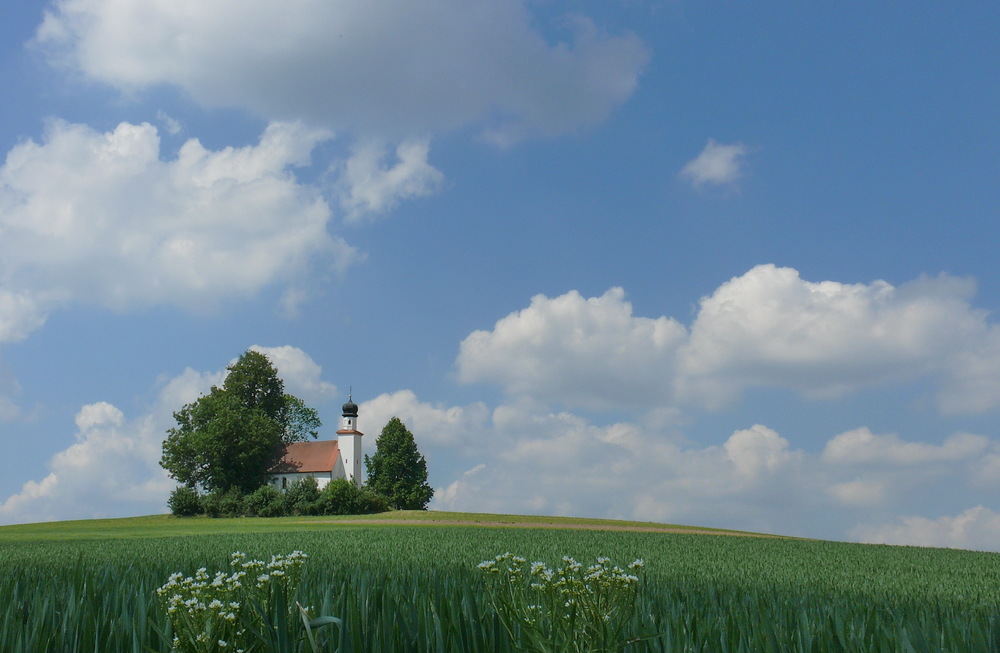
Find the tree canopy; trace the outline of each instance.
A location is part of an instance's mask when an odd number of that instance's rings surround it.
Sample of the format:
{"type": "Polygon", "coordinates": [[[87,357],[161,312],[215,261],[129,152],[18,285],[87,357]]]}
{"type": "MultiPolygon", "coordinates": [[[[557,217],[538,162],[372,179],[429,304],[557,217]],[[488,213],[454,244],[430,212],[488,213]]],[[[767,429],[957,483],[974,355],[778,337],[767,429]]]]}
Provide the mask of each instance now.
{"type": "Polygon", "coordinates": [[[377,441],[376,452],[373,457],[364,456],[368,474],[367,486],[386,498],[392,508],[401,509],[420,510],[425,509],[433,495],[433,489],[426,483],[428,478],[426,460],[419,452],[413,435],[398,417],[393,417],[383,429],[377,441]]]}
{"type": "Polygon", "coordinates": [[[160,463],[174,479],[188,487],[198,486],[207,491],[235,488],[246,494],[266,483],[268,471],[275,462],[281,445],[316,437],[321,423],[316,412],[300,399],[284,392],[284,384],[270,360],[263,353],[248,350],[231,365],[221,388],[214,385],[208,393],[173,414],[177,425],[167,431],[160,463]]]}

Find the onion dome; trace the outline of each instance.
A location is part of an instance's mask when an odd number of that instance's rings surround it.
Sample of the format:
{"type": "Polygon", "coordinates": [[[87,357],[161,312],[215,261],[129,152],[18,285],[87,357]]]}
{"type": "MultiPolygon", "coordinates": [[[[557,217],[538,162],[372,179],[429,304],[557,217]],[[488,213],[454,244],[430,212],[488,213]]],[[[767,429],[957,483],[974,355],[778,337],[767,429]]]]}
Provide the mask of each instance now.
{"type": "Polygon", "coordinates": [[[343,405],[342,410],[342,417],[357,417],[358,413],[358,407],[352,400],[351,394],[349,397],[349,401],[343,405]]]}

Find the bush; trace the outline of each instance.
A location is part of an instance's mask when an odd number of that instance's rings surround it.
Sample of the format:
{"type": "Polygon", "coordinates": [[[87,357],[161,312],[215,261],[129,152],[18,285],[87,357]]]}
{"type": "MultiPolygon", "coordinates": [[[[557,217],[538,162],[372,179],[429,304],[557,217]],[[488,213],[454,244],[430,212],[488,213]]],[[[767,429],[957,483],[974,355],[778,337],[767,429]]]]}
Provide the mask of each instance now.
{"type": "Polygon", "coordinates": [[[311,476],[306,477],[292,484],[288,489],[284,496],[285,513],[289,515],[310,515],[319,514],[318,503],[320,492],[317,480],[311,476]]]}
{"type": "Polygon", "coordinates": [[[194,516],[202,513],[201,497],[195,489],[187,486],[180,486],[172,491],[168,500],[168,506],[172,514],[179,517],[194,516]]]}
{"type": "Polygon", "coordinates": [[[363,486],[359,491],[358,514],[373,514],[388,511],[390,508],[388,499],[367,486],[363,486]]]}
{"type": "Polygon", "coordinates": [[[243,515],[243,497],[238,488],[233,487],[224,492],[217,490],[205,495],[202,500],[202,505],[205,513],[210,517],[238,517],[243,515]]]}
{"type": "Polygon", "coordinates": [[[345,479],[337,479],[330,482],[321,492],[318,504],[321,514],[334,515],[344,515],[367,514],[387,511],[388,507],[387,500],[367,487],[358,488],[353,481],[345,479]]]}
{"type": "Polygon", "coordinates": [[[284,503],[282,495],[279,491],[270,485],[263,485],[252,493],[244,497],[243,504],[243,512],[248,516],[269,517],[284,516],[284,503]]]}
{"type": "Polygon", "coordinates": [[[329,515],[346,515],[357,514],[356,507],[358,496],[358,489],[352,481],[345,479],[335,479],[326,486],[321,493],[319,501],[319,507],[322,514],[329,515]]]}

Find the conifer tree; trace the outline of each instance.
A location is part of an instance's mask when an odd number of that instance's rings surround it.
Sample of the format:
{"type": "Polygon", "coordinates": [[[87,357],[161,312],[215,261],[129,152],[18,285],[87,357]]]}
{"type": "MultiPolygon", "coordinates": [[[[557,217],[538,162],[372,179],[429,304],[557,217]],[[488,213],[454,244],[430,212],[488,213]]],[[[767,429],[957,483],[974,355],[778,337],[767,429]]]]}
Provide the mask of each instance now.
{"type": "Polygon", "coordinates": [[[419,452],[413,435],[398,417],[393,417],[383,429],[377,441],[376,454],[372,457],[364,456],[368,474],[367,486],[387,499],[391,507],[398,509],[421,510],[425,509],[433,495],[433,489],[428,485],[426,460],[419,452]]]}

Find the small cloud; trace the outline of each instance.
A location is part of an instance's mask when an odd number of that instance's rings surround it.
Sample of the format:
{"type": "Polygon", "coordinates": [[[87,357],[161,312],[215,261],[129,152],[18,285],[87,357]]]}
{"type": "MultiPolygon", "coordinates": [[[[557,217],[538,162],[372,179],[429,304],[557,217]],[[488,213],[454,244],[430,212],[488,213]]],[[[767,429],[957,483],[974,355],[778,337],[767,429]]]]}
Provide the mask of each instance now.
{"type": "Polygon", "coordinates": [[[709,139],[705,147],[697,157],[686,164],[681,172],[681,176],[689,180],[696,188],[708,184],[719,186],[735,183],[743,174],[743,157],[750,151],[743,143],[727,144],[721,144],[709,139]]]}
{"type": "Polygon", "coordinates": [[[47,317],[47,312],[43,305],[45,302],[40,293],[35,294],[10,290],[0,287],[0,343],[16,342],[25,339],[30,333],[43,325],[47,317]]]}
{"type": "Polygon", "coordinates": [[[309,294],[304,288],[290,286],[283,291],[278,303],[278,312],[284,319],[296,319],[300,317],[300,308],[309,298],[309,294]]]}
{"type": "Polygon", "coordinates": [[[373,217],[395,208],[401,200],[430,195],[440,186],[444,178],[441,172],[428,163],[430,138],[405,140],[395,148],[395,160],[391,159],[384,144],[376,142],[366,142],[357,147],[345,164],[342,178],[341,203],[346,212],[347,222],[358,221],[365,217],[373,217]]]}
{"type": "Polygon", "coordinates": [[[177,135],[182,131],[182,127],[181,123],[161,110],[157,112],[157,120],[161,122],[164,126],[164,130],[171,135],[177,135]]]}
{"type": "Polygon", "coordinates": [[[940,446],[926,443],[905,441],[895,434],[879,435],[873,434],[866,426],[837,435],[828,442],[822,454],[825,461],[835,464],[868,464],[872,463],[895,466],[908,466],[979,459],[989,447],[990,443],[987,437],[965,433],[957,433],[946,438],[940,446]]]}
{"type": "Polygon", "coordinates": [[[739,473],[746,478],[755,479],[763,475],[772,474],[790,461],[794,456],[789,450],[789,442],[777,434],[774,430],[758,424],[748,429],[737,431],[725,442],[724,449],[728,458],[739,473]]]}

